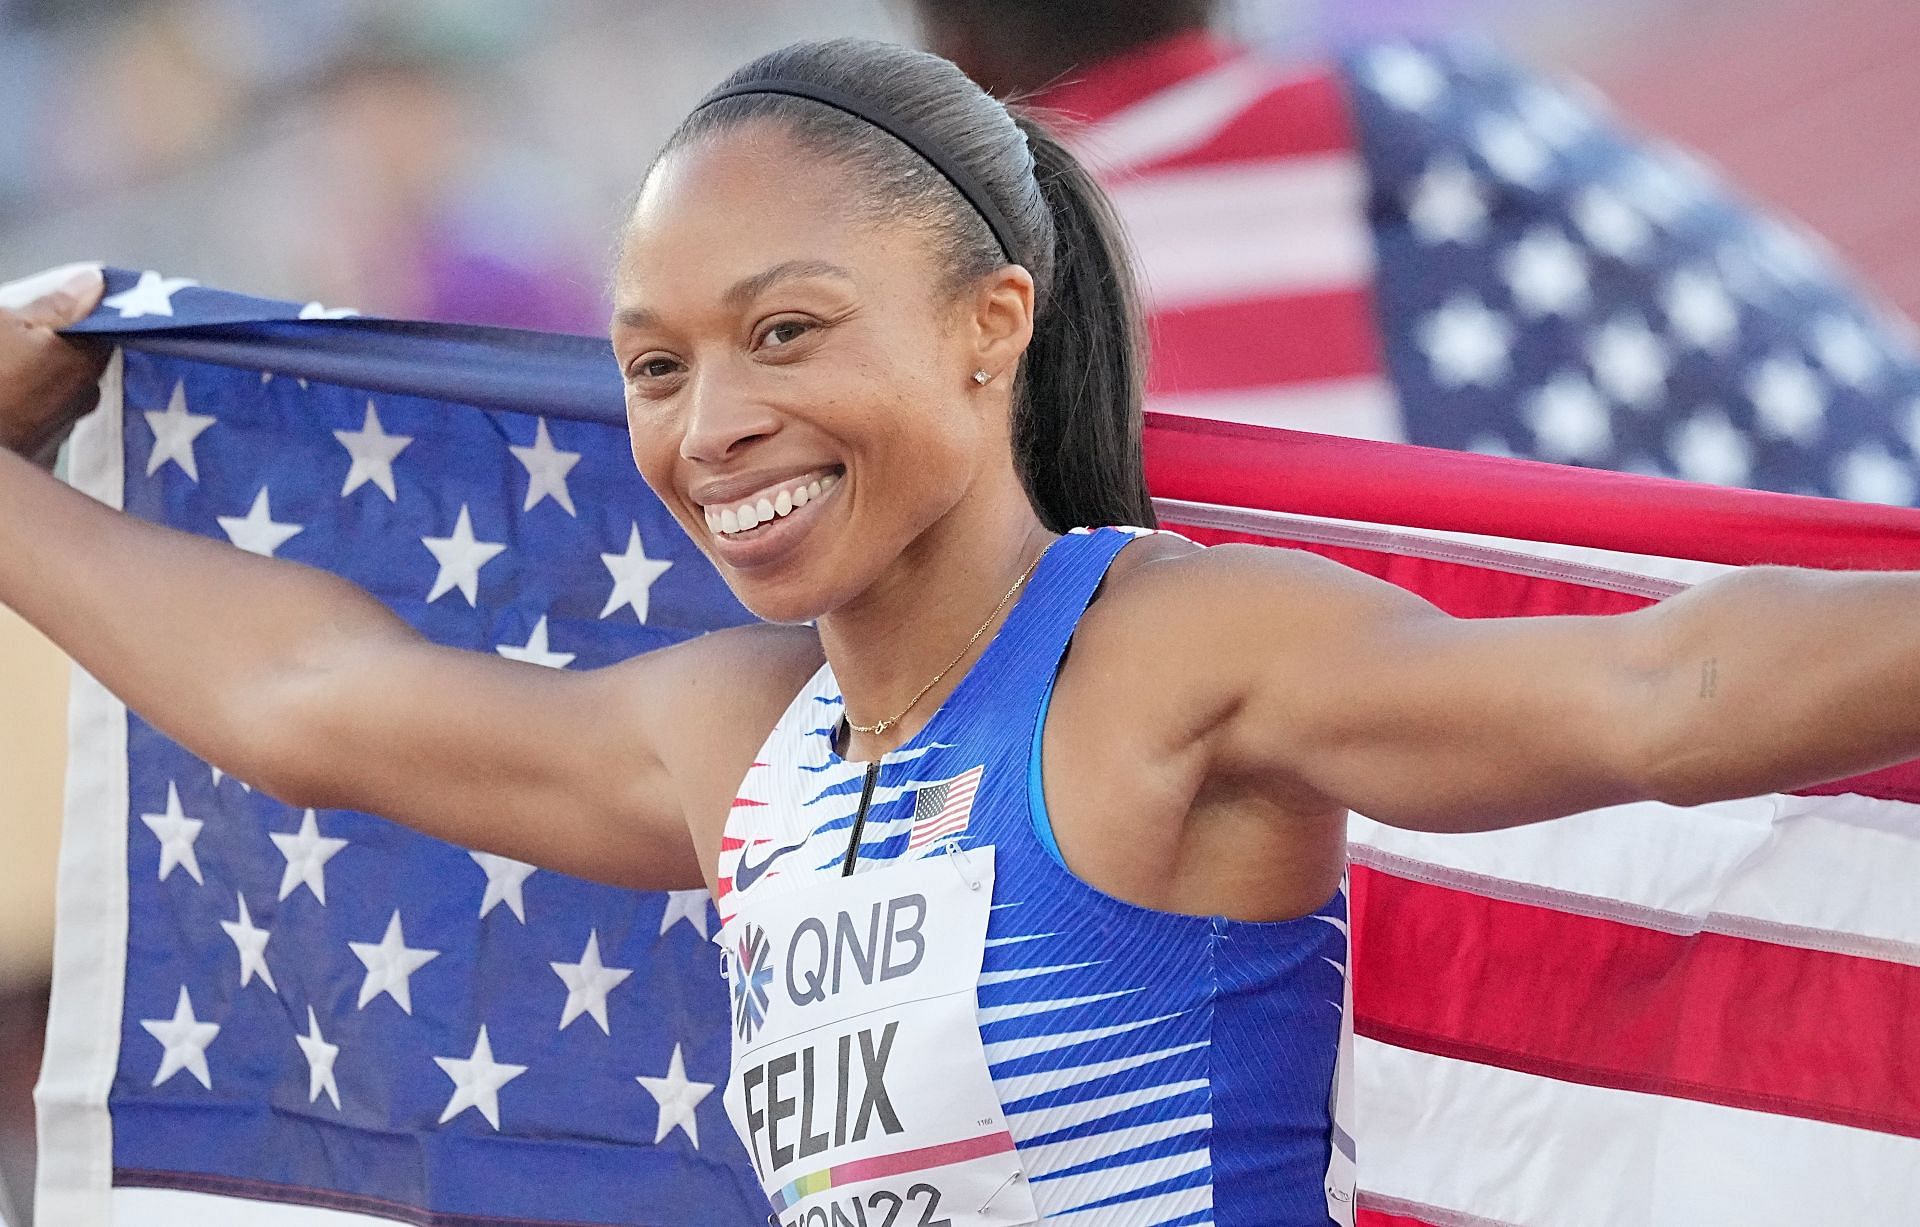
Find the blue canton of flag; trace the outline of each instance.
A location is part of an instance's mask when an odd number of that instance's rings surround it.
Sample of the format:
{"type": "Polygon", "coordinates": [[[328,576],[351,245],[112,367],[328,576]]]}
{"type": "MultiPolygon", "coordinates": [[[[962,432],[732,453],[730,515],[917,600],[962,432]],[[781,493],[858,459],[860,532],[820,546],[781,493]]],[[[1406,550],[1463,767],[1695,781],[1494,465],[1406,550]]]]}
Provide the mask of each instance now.
{"type": "Polygon", "coordinates": [[[1349,56],[1344,66],[1371,186],[1380,328],[1410,442],[1756,488],[1909,505],[1920,495],[1920,367],[1910,323],[1869,303],[1814,236],[1767,218],[1725,190],[1697,160],[1629,134],[1592,99],[1543,82],[1479,45],[1458,41],[1374,44],[1349,56]]]}
{"type": "MultiPolygon", "coordinates": [[[[89,1206],[84,1222],[202,1222],[232,1197],[419,1223],[742,1224],[767,1214],[722,1107],[728,1012],[706,892],[635,894],[449,846],[362,813],[292,809],[207,765],[94,688],[80,694],[53,1035],[48,1064],[44,1210],[89,1206]],[[104,830],[120,841],[116,864],[76,861],[104,830]],[[99,972],[123,943],[124,983],[99,972]]],[[[100,413],[75,441],[75,481],[140,517],[340,574],[370,591],[434,641],[553,668],[597,667],[750,617],[634,472],[621,422],[618,380],[604,341],[338,318],[344,313],[222,294],[179,280],[110,270],[106,301],[82,330],[113,335],[123,348],[100,413]]],[[[279,1222],[259,1203],[232,1222],[279,1222]]]]}

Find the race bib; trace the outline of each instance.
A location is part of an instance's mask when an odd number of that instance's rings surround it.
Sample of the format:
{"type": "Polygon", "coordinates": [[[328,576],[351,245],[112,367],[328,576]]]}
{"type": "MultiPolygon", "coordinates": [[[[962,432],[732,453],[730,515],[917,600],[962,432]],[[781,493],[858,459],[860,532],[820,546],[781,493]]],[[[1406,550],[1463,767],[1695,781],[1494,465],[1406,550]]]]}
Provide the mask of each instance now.
{"type": "Polygon", "coordinates": [[[828,879],[757,901],[742,898],[739,911],[718,936],[731,988],[733,1023],[732,1069],[724,1100],[782,1227],[1023,1227],[1039,1219],[987,1068],[977,1017],[977,992],[993,883],[993,849],[949,850],[892,868],[828,879]]]}

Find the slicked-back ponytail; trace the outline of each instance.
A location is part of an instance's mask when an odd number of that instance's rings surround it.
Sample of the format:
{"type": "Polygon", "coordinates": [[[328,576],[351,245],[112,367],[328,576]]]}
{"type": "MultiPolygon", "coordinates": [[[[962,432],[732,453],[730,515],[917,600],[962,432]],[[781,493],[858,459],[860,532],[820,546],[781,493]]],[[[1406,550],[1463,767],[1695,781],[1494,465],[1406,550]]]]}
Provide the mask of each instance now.
{"type": "Polygon", "coordinates": [[[1131,261],[1112,205],[1084,166],[1033,114],[1015,109],[1015,118],[1027,137],[1037,182],[1054,224],[1052,272],[1022,371],[1013,432],[1018,469],[1042,521],[1056,531],[1083,525],[1127,524],[1152,527],[1155,522],[1141,461],[1145,343],[1131,261]]]}

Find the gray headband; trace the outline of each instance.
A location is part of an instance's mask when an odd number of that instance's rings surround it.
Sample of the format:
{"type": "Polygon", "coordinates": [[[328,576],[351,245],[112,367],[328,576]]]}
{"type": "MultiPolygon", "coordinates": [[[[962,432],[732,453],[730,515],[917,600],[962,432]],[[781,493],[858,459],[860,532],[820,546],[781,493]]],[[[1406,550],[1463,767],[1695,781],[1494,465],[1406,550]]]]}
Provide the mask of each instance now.
{"type": "Polygon", "coordinates": [[[915,125],[860,98],[826,86],[784,78],[773,78],[734,85],[714,91],[693,109],[695,113],[721,101],[746,95],[771,94],[797,97],[818,102],[862,120],[896,138],[934,167],[975,209],[993,233],[1009,263],[1017,263],[1012,227],[985,189],[965,169],[947,155],[929,135],[915,125]]]}

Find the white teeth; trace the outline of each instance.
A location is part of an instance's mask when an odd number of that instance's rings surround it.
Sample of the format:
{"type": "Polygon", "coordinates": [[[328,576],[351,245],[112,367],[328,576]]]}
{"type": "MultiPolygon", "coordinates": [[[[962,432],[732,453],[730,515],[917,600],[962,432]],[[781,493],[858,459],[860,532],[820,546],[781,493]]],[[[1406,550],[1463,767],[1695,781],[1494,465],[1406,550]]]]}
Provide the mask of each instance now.
{"type": "Polygon", "coordinates": [[[785,516],[819,498],[837,484],[840,475],[829,474],[813,481],[780,491],[773,497],[763,497],[753,502],[717,511],[708,507],[706,515],[710,530],[725,535],[744,533],[760,525],[785,516]]]}

